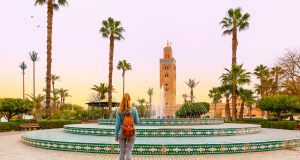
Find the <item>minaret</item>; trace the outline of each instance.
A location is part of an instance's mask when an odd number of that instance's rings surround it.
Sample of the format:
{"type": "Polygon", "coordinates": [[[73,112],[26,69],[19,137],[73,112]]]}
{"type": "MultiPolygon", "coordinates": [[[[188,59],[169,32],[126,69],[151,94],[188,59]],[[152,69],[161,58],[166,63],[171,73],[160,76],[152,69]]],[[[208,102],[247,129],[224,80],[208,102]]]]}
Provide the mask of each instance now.
{"type": "Polygon", "coordinates": [[[165,101],[164,116],[167,117],[175,117],[176,107],[176,61],[173,57],[172,54],[172,50],[171,46],[169,42],[167,42],[167,44],[164,49],[164,55],[163,59],[160,59],[160,86],[161,90],[163,87],[164,91],[164,97],[165,101]]]}

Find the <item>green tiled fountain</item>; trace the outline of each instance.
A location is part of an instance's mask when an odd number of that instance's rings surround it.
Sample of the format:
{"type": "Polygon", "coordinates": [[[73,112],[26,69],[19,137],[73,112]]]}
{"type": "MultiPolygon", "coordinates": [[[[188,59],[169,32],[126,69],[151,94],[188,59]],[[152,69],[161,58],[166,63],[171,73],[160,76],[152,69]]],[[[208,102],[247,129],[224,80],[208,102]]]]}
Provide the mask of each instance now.
{"type": "MultiPolygon", "coordinates": [[[[137,137],[133,152],[135,154],[161,154],[176,155],[185,154],[205,154],[228,153],[259,152],[269,151],[300,146],[300,132],[287,130],[273,129],[262,129],[260,125],[246,124],[224,124],[224,119],[142,119],[136,129],[136,135],[137,137]]],[[[85,124],[65,125],[63,129],[53,129],[27,132],[22,135],[22,142],[28,145],[41,148],[48,149],[68,151],[100,153],[115,154],[119,154],[119,146],[114,140],[114,120],[99,120],[98,124],[85,124]]]]}

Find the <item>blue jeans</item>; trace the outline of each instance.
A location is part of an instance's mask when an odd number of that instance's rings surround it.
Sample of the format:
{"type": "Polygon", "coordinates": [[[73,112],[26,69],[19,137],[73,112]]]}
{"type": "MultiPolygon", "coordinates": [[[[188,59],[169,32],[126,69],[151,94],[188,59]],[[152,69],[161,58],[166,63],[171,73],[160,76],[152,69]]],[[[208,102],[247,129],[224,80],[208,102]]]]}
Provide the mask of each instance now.
{"type": "Polygon", "coordinates": [[[120,152],[120,158],[118,159],[123,160],[131,160],[131,157],[134,144],[135,140],[135,136],[136,135],[132,136],[128,141],[127,138],[122,135],[120,135],[118,136],[119,140],[120,152]]]}

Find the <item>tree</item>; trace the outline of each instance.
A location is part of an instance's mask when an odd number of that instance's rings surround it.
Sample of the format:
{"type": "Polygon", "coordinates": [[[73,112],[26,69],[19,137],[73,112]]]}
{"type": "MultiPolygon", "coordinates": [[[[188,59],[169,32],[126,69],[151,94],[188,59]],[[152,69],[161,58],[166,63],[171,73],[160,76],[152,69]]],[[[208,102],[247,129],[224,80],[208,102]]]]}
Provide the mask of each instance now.
{"type": "Polygon", "coordinates": [[[54,10],[58,11],[60,6],[65,6],[68,4],[67,0],[35,0],[35,5],[42,5],[47,4],[47,62],[46,81],[46,115],[47,119],[49,119],[51,114],[50,104],[51,102],[51,95],[50,97],[51,89],[51,72],[52,54],[52,35],[53,17],[53,12],[54,10]]]}
{"type": "Polygon", "coordinates": [[[5,98],[0,101],[1,102],[0,107],[1,105],[0,112],[1,114],[5,116],[7,120],[9,120],[14,116],[23,113],[29,113],[32,109],[34,106],[33,102],[27,99],[13,98],[5,98]]]}
{"type": "Polygon", "coordinates": [[[27,69],[27,66],[25,62],[23,62],[25,61],[21,62],[20,66],[18,67],[20,67],[22,71],[23,83],[23,100],[25,97],[25,82],[24,78],[25,74],[25,70],[27,69]]]}
{"type": "Polygon", "coordinates": [[[65,102],[66,97],[70,97],[72,96],[68,93],[68,89],[66,89],[60,88],[58,91],[59,94],[61,99],[60,98],[60,103],[61,105],[66,103],[65,102]]]}
{"type": "Polygon", "coordinates": [[[271,73],[270,71],[272,78],[273,76],[274,81],[273,82],[272,91],[272,95],[277,95],[279,92],[279,81],[284,73],[284,70],[279,66],[275,66],[271,68],[271,73]]]}
{"type": "Polygon", "coordinates": [[[29,53],[31,61],[33,62],[33,95],[35,98],[35,66],[36,60],[37,62],[39,58],[38,57],[38,53],[34,51],[33,51],[29,53]]]}
{"type": "Polygon", "coordinates": [[[114,41],[124,39],[123,35],[124,29],[125,28],[121,27],[121,22],[119,21],[114,20],[113,18],[109,17],[108,20],[104,20],[102,23],[102,28],[101,26],[100,32],[104,38],[109,38],[110,42],[109,56],[109,74],[108,79],[109,77],[108,90],[108,100],[109,110],[111,113],[112,107],[112,88],[113,90],[112,81],[113,65],[114,47],[114,41]]]}
{"type": "Polygon", "coordinates": [[[42,107],[43,107],[42,103],[45,99],[45,95],[38,94],[37,96],[32,95],[28,95],[28,96],[31,100],[33,102],[34,108],[33,107],[34,111],[35,117],[37,119],[41,119],[42,117],[41,118],[42,107]]]}
{"type": "Polygon", "coordinates": [[[217,108],[217,104],[220,103],[221,103],[221,101],[222,97],[221,92],[219,87],[214,87],[210,90],[209,91],[209,95],[208,93],[209,98],[212,98],[213,100],[214,106],[215,104],[214,117],[216,117],[217,108]]]}
{"type": "Polygon", "coordinates": [[[60,105],[59,101],[60,97],[59,96],[59,90],[57,89],[55,89],[52,91],[53,97],[51,97],[52,103],[52,108],[53,106],[52,110],[54,111],[58,111],[59,109],[59,103],[60,105]]]}
{"type": "Polygon", "coordinates": [[[250,74],[252,73],[245,71],[247,70],[243,69],[243,65],[232,65],[231,70],[225,68],[226,73],[223,73],[221,77],[220,76],[222,84],[231,85],[232,85],[232,107],[232,119],[234,122],[237,118],[237,111],[236,107],[237,95],[237,88],[238,86],[242,86],[245,84],[249,84],[250,82],[250,74]]]}
{"type": "Polygon", "coordinates": [[[208,104],[210,103],[203,102],[193,103],[190,102],[183,104],[181,108],[175,112],[177,117],[188,118],[200,118],[201,116],[202,115],[208,113],[210,105],[208,104]]]}
{"type": "Polygon", "coordinates": [[[96,91],[98,96],[100,100],[105,99],[105,94],[108,93],[108,88],[107,84],[103,83],[100,83],[99,86],[95,85],[92,85],[94,86],[90,89],[96,91]]]}
{"type": "Polygon", "coordinates": [[[140,106],[144,106],[144,103],[146,103],[146,101],[143,97],[142,99],[138,98],[137,100],[140,105],[140,106]]]}
{"type": "Polygon", "coordinates": [[[55,75],[57,74],[52,74],[51,77],[52,87],[52,91],[56,90],[55,89],[55,81],[56,81],[60,80],[60,76],[55,75]]]}
{"type": "Polygon", "coordinates": [[[183,100],[184,98],[184,103],[188,102],[187,101],[187,97],[189,96],[185,93],[183,93],[182,96],[183,100]]]}
{"type": "Polygon", "coordinates": [[[123,94],[124,96],[125,84],[125,72],[132,69],[131,66],[132,65],[125,60],[121,60],[123,61],[119,61],[118,64],[117,68],[118,70],[122,70],[123,85],[123,94]]]}
{"type": "Polygon", "coordinates": [[[231,121],[232,119],[232,117],[230,111],[230,104],[229,104],[231,97],[232,85],[222,84],[219,89],[222,96],[225,97],[225,120],[227,121],[231,121]]]}
{"type": "MultiPolygon", "coordinates": [[[[240,120],[241,119],[243,118],[244,110],[245,103],[247,103],[247,106],[250,107],[248,103],[246,102],[251,102],[252,104],[250,105],[254,104],[252,103],[254,100],[254,95],[253,97],[254,92],[253,91],[249,89],[239,88],[238,94],[241,99],[242,100],[241,105],[239,116],[240,120]]],[[[250,115],[251,117],[251,114],[250,115]]]]}
{"type": "Polygon", "coordinates": [[[196,82],[195,79],[191,80],[193,79],[189,79],[188,82],[184,82],[186,83],[189,88],[190,86],[191,91],[190,92],[190,97],[192,103],[193,101],[194,96],[193,93],[193,88],[195,88],[199,83],[200,82],[196,82]]]}
{"type": "MultiPolygon", "coordinates": [[[[153,88],[151,88],[149,87],[147,91],[147,93],[149,97],[149,105],[148,112],[151,113],[152,107],[152,100],[153,92],[153,88]]],[[[150,116],[150,115],[149,114],[149,116],[150,116]]]]}
{"type": "Polygon", "coordinates": [[[237,35],[238,31],[242,31],[247,29],[249,26],[249,20],[250,14],[248,13],[243,14],[241,8],[236,8],[234,9],[232,8],[227,11],[227,16],[223,18],[223,20],[219,23],[222,25],[222,29],[224,29],[223,34],[224,35],[232,35],[232,65],[237,64],[236,55],[238,43],[237,35]]]}
{"type": "Polygon", "coordinates": [[[270,80],[271,82],[270,75],[270,71],[268,67],[263,65],[260,65],[256,67],[254,72],[253,74],[258,78],[256,79],[260,80],[260,84],[256,84],[255,87],[257,92],[260,96],[262,98],[269,95],[269,94],[271,90],[271,85],[270,80]]]}
{"type": "Polygon", "coordinates": [[[283,116],[292,111],[300,108],[299,99],[299,98],[295,96],[285,95],[277,95],[273,96],[270,96],[262,98],[259,102],[259,107],[264,110],[270,111],[275,113],[278,119],[279,120],[283,118],[283,116]]]}

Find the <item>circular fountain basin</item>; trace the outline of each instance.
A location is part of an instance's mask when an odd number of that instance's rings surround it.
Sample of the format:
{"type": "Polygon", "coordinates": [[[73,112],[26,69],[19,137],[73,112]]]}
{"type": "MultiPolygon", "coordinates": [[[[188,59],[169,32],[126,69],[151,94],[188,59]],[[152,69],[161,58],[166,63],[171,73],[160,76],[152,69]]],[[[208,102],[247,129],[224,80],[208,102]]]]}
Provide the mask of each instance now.
{"type": "MultiPolygon", "coordinates": [[[[136,132],[136,136],[139,137],[198,137],[219,136],[225,136],[242,135],[253,134],[261,132],[261,128],[260,125],[248,124],[242,124],[226,123],[222,125],[209,125],[187,126],[135,126],[136,132]]],[[[75,124],[71,125],[65,125],[64,128],[67,133],[78,134],[90,135],[105,136],[114,136],[115,132],[115,126],[109,125],[85,124],[75,124]]]]}
{"type": "MultiPolygon", "coordinates": [[[[135,154],[166,154],[170,155],[179,154],[205,154],[228,153],[259,152],[277,150],[300,146],[300,135],[299,131],[295,131],[276,129],[264,129],[263,127],[262,132],[256,134],[221,137],[146,137],[138,137],[136,140],[133,152],[135,154]]],[[[22,142],[28,145],[41,148],[57,150],[81,152],[87,152],[109,154],[119,154],[119,145],[115,142],[114,137],[108,136],[103,136],[81,135],[69,134],[64,131],[64,129],[51,129],[49,130],[31,131],[27,132],[22,135],[22,142]]]]}
{"type": "MultiPolygon", "coordinates": [[[[192,118],[188,119],[182,118],[178,118],[174,119],[140,119],[139,125],[142,126],[173,126],[192,125],[211,125],[222,124],[224,123],[224,119],[222,118],[192,118]]],[[[115,125],[115,119],[99,119],[98,122],[99,125],[115,125]]]]}

